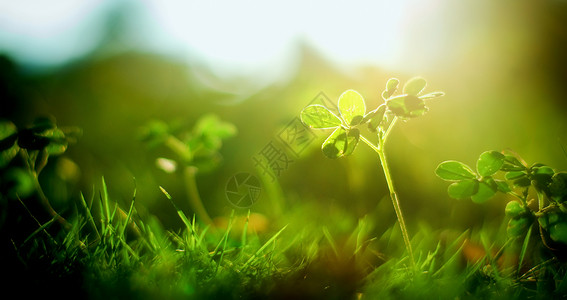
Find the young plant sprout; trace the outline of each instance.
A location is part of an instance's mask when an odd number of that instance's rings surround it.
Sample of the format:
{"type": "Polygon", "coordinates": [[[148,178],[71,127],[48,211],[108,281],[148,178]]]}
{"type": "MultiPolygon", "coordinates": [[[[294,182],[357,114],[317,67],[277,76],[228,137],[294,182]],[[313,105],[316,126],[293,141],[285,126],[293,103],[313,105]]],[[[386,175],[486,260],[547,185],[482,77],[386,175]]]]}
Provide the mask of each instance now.
{"type": "Polygon", "coordinates": [[[153,121],[143,128],[142,139],[152,147],[162,145],[169,149],[175,156],[175,159],[161,158],[156,158],[156,165],[166,172],[171,173],[175,172],[178,166],[182,166],[182,172],[188,197],[193,210],[200,220],[209,225],[213,224],[212,220],[206,210],[201,200],[196,182],[196,175],[198,171],[203,172],[210,171],[220,164],[221,156],[219,152],[222,145],[222,140],[230,137],[236,134],[236,127],[232,124],[221,120],[214,114],[205,115],[198,119],[192,130],[178,130],[174,127],[160,121],[153,121]]]}
{"type": "Polygon", "coordinates": [[[510,219],[508,223],[507,231],[510,238],[517,238],[525,235],[524,243],[527,247],[533,225],[538,221],[541,240],[544,246],[552,250],[559,248],[565,249],[567,245],[567,173],[559,172],[539,162],[529,166],[518,156],[508,152],[487,151],[481,154],[476,164],[476,173],[467,165],[457,161],[445,161],[438,166],[435,172],[441,179],[452,182],[448,189],[449,196],[456,199],[465,199],[469,198],[476,203],[484,203],[494,196],[498,191],[517,198],[506,205],[505,213],[510,219]],[[537,200],[529,200],[531,189],[537,196],[537,200]],[[503,175],[503,179],[496,179],[497,174],[503,175]]]}
{"type": "Polygon", "coordinates": [[[34,120],[32,125],[26,128],[18,129],[12,122],[0,120],[0,170],[8,166],[19,153],[21,157],[25,170],[16,167],[6,168],[2,180],[9,181],[13,188],[8,191],[9,196],[19,199],[30,195],[34,192],[36,192],[41,204],[46,212],[50,215],[66,229],[70,229],[70,223],[55,211],[43,190],[39,182],[39,176],[41,172],[47,164],[49,157],[60,155],[66,151],[69,143],[74,142],[81,133],[80,129],[73,127],[61,129],[57,127],[56,122],[52,117],[41,117],[34,120]]]}
{"type": "Polygon", "coordinates": [[[428,110],[425,104],[425,100],[439,97],[445,94],[441,92],[436,92],[420,95],[426,85],[426,81],[420,77],[411,78],[404,86],[402,94],[394,96],[398,88],[399,80],[394,78],[389,79],[381,96],[385,102],[373,110],[367,112],[366,104],[362,96],[354,90],[347,90],[339,97],[338,104],[339,116],[324,106],[316,104],[305,107],[301,113],[301,120],[306,126],[316,129],[333,129],[332,134],[322,143],[322,152],[329,158],[337,158],[349,155],[353,153],[360,140],[366,144],[378,154],[386,180],[390,195],[401,230],[404,241],[412,265],[415,269],[415,262],[409,236],[386,157],[385,148],[386,141],[392,129],[399,119],[408,120],[425,114],[428,110]],[[361,135],[361,126],[366,126],[370,132],[376,134],[377,139],[375,143],[361,135]]]}

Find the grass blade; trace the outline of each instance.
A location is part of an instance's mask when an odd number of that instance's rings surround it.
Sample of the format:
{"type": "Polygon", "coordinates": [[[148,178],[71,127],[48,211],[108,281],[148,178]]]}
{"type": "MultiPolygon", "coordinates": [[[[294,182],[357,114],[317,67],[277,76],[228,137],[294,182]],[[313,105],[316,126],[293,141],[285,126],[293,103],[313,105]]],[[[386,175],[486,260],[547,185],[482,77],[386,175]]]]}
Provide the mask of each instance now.
{"type": "Polygon", "coordinates": [[[243,270],[245,268],[270,244],[270,243],[274,242],[277,237],[286,229],[288,225],[286,225],[281,229],[266,242],[263,246],[258,249],[242,267],[243,270]]]}
{"type": "Polygon", "coordinates": [[[533,227],[534,226],[530,226],[527,233],[522,246],[519,257],[518,267],[517,271],[519,275],[519,273],[522,266],[529,243],[529,239],[530,239],[533,227]]]}

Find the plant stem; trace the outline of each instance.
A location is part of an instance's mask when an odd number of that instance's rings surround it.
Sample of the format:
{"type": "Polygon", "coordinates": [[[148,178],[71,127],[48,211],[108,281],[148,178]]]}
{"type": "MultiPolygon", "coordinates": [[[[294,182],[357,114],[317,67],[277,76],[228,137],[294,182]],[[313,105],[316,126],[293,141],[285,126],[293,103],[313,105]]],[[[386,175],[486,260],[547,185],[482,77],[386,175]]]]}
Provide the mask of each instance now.
{"type": "Polygon", "coordinates": [[[379,142],[379,148],[363,136],[360,136],[360,139],[373,149],[377,153],[379,157],[386,180],[388,188],[390,192],[390,196],[400,227],[403,239],[407,250],[410,257],[411,264],[414,271],[416,268],[413,252],[408,232],[403,215],[397,194],[394,188],[393,181],[387,161],[383,146],[387,136],[396,120],[395,117],[383,138],[379,142]]]}
{"type": "Polygon", "coordinates": [[[203,204],[199,194],[196,182],[196,176],[197,168],[193,166],[186,166],[183,173],[186,183],[186,189],[189,199],[191,205],[196,215],[205,223],[209,225],[213,224],[212,220],[208,214],[203,204]]]}

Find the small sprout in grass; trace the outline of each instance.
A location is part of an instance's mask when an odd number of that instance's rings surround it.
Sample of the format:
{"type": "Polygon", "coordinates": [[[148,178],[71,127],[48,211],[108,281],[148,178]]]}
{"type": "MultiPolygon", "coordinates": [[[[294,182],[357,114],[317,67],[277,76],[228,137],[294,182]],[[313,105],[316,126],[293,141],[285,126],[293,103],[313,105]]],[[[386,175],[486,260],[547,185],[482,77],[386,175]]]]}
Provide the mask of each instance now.
{"type": "Polygon", "coordinates": [[[81,134],[81,130],[75,127],[61,128],[57,126],[55,118],[51,117],[39,117],[34,120],[31,126],[19,129],[11,122],[6,120],[0,120],[0,170],[3,170],[1,177],[2,181],[8,182],[12,181],[12,188],[4,192],[14,198],[25,197],[36,191],[41,204],[46,211],[66,229],[70,229],[70,224],[54,210],[49,200],[43,191],[38,179],[41,172],[47,164],[50,157],[61,155],[66,151],[69,144],[75,142],[81,134]],[[14,165],[9,167],[19,153],[24,163],[24,170],[14,165]]]}
{"type": "Polygon", "coordinates": [[[378,154],[387,183],[393,204],[412,266],[415,268],[415,262],[409,237],[397,195],[394,189],[393,182],[386,158],[384,146],[388,136],[398,119],[408,120],[425,114],[428,110],[425,104],[425,100],[436,98],[445,95],[441,92],[435,92],[427,94],[422,94],[427,82],[421,77],[416,77],[409,80],[404,86],[401,95],[395,95],[398,90],[399,80],[393,77],[387,81],[385,89],[381,94],[384,102],[372,110],[368,111],[363,96],[353,90],[348,90],[341,94],[338,100],[339,116],[325,106],[317,104],[305,107],[301,113],[301,120],[306,126],[316,129],[329,129],[333,130],[322,144],[322,151],[325,156],[333,159],[350,155],[354,152],[360,141],[366,144],[378,154]],[[361,131],[364,127],[377,136],[374,143],[362,135],[361,131]]]}
{"type": "Polygon", "coordinates": [[[141,138],[150,147],[164,146],[174,154],[172,158],[160,157],[156,159],[156,166],[167,173],[174,173],[179,170],[182,172],[188,197],[193,210],[200,220],[211,226],[213,223],[203,204],[198,191],[196,180],[196,172],[206,172],[211,171],[219,165],[222,158],[219,152],[222,146],[222,140],[234,136],[237,131],[233,124],[223,121],[217,116],[213,114],[207,114],[198,119],[190,130],[160,121],[150,121],[141,131],[141,138]]]}
{"type": "Polygon", "coordinates": [[[542,244],[552,250],[560,247],[565,248],[567,244],[567,207],[565,203],[567,196],[567,173],[559,172],[548,166],[538,163],[529,166],[517,155],[505,152],[487,151],[481,154],[476,163],[476,172],[465,164],[455,161],[446,161],[441,163],[435,171],[436,175],[442,179],[451,182],[447,190],[450,197],[457,199],[465,199],[469,198],[475,203],[483,203],[491,199],[499,192],[517,198],[506,204],[505,214],[509,219],[507,229],[508,235],[512,238],[525,237],[524,241],[529,240],[530,228],[535,225],[539,226],[542,244]],[[528,200],[531,190],[537,195],[537,206],[533,207],[528,200]]]}

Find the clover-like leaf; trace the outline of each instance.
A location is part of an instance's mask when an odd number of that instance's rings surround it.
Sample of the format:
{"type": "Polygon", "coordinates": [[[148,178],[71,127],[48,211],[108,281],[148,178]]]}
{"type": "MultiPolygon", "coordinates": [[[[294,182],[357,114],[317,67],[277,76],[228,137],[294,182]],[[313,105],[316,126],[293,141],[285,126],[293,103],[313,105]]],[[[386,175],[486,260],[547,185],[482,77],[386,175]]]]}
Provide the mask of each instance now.
{"type": "Polygon", "coordinates": [[[359,124],[362,120],[365,115],[366,111],[365,101],[361,95],[357,92],[353,90],[347,90],[339,97],[338,104],[338,108],[341,116],[346,123],[346,125],[353,126],[359,124]]]}
{"type": "Polygon", "coordinates": [[[507,171],[505,172],[514,171],[520,171],[528,169],[524,165],[518,158],[513,155],[505,154],[503,167],[502,165],[501,170],[503,171],[507,171]]]}
{"type": "Polygon", "coordinates": [[[553,175],[551,183],[549,184],[549,188],[551,195],[552,199],[558,202],[563,202],[566,200],[567,196],[567,173],[563,172],[560,172],[553,175]]]}
{"type": "Polygon", "coordinates": [[[17,129],[15,125],[11,122],[7,121],[0,121],[0,168],[5,166],[18,154],[19,148],[16,143],[17,137],[17,129]]]}
{"type": "Polygon", "coordinates": [[[322,143],[322,150],[325,155],[329,158],[338,158],[343,156],[352,154],[358,143],[359,137],[359,129],[352,129],[348,131],[341,127],[339,127],[322,143]]]}
{"type": "Polygon", "coordinates": [[[530,219],[523,217],[517,217],[515,218],[511,218],[509,221],[507,228],[507,233],[509,237],[518,237],[524,235],[527,231],[531,222],[530,223],[530,219]]]}
{"type": "Polygon", "coordinates": [[[518,217],[522,214],[526,212],[526,210],[524,206],[517,201],[511,201],[506,205],[505,210],[505,212],[506,216],[513,217],[518,217]]]}
{"type": "Polygon", "coordinates": [[[566,244],[567,244],[567,222],[564,220],[561,221],[553,225],[549,228],[549,233],[552,240],[566,244]]]}
{"type": "Polygon", "coordinates": [[[397,116],[403,118],[411,118],[419,116],[425,114],[428,110],[423,100],[414,95],[401,95],[389,99],[386,103],[389,110],[397,116]]]}
{"type": "Polygon", "coordinates": [[[554,174],[554,170],[550,167],[546,166],[542,164],[536,164],[531,167],[529,179],[531,180],[533,185],[538,189],[542,190],[546,190],[548,186],[551,182],[554,174]]]}
{"type": "Polygon", "coordinates": [[[419,98],[423,100],[427,100],[436,98],[444,96],[445,94],[444,92],[436,91],[438,92],[433,92],[423,95],[419,96],[419,98]]]}
{"type": "Polygon", "coordinates": [[[311,128],[322,129],[327,129],[334,128],[341,125],[341,121],[339,117],[322,105],[314,104],[315,105],[310,105],[304,108],[301,113],[300,116],[301,121],[307,126],[311,128]]]}
{"type": "Polygon", "coordinates": [[[405,85],[404,84],[403,93],[406,94],[416,96],[425,88],[426,84],[426,80],[420,77],[414,77],[407,81],[405,85]]]}
{"type": "Polygon", "coordinates": [[[504,163],[504,158],[505,158],[503,154],[496,151],[486,151],[481,154],[477,162],[477,172],[482,176],[490,176],[495,174],[501,168],[504,163]]]}
{"type": "Polygon", "coordinates": [[[378,127],[384,118],[384,115],[386,111],[386,106],[384,105],[380,105],[379,107],[372,111],[366,114],[362,122],[363,123],[369,122],[368,123],[368,127],[371,132],[376,132],[378,127]]]}
{"type": "Polygon", "coordinates": [[[497,187],[494,185],[487,182],[479,182],[477,192],[471,196],[471,200],[476,203],[484,203],[495,195],[497,191],[497,187]]]}
{"type": "Polygon", "coordinates": [[[468,198],[475,194],[477,192],[479,183],[476,179],[468,179],[452,183],[448,188],[448,192],[449,196],[455,199],[460,200],[468,198]]]}
{"type": "Polygon", "coordinates": [[[438,166],[435,171],[436,175],[442,179],[448,181],[457,181],[471,179],[475,179],[476,175],[471,168],[464,164],[460,162],[456,161],[445,161],[438,166]]]}
{"type": "Polygon", "coordinates": [[[46,152],[50,155],[58,155],[64,153],[68,147],[68,143],[63,132],[58,128],[54,128],[52,129],[48,129],[39,135],[43,137],[48,138],[49,142],[45,147],[46,152]]]}
{"type": "Polygon", "coordinates": [[[384,100],[388,99],[389,98],[395,93],[397,89],[399,84],[399,80],[396,78],[391,78],[387,81],[386,86],[386,90],[383,91],[382,96],[384,100]]]}
{"type": "Polygon", "coordinates": [[[214,136],[220,138],[226,138],[234,136],[237,132],[236,127],[231,123],[223,121],[215,114],[208,114],[199,118],[196,123],[193,130],[196,135],[214,136]]]}

